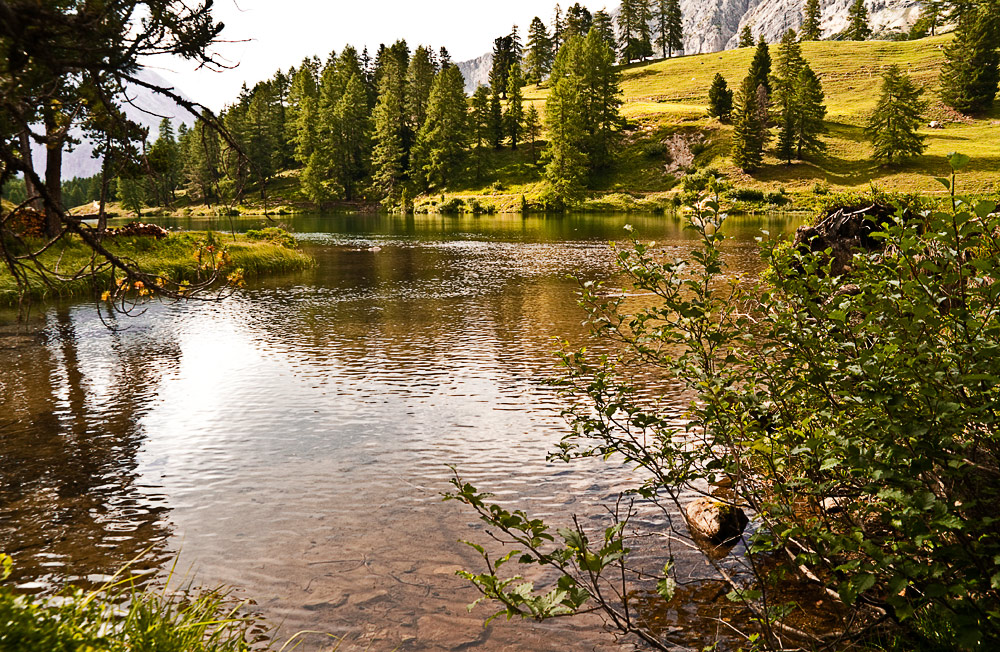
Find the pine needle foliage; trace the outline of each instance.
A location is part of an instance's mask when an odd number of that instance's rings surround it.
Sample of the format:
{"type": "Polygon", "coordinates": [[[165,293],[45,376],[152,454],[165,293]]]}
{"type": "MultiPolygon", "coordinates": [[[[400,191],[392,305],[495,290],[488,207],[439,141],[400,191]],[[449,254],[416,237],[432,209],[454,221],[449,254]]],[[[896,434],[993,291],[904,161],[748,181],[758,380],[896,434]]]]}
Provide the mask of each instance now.
{"type": "Polygon", "coordinates": [[[892,163],[902,157],[920,155],[926,148],[925,137],[917,132],[923,122],[922,114],[927,109],[927,102],[920,98],[925,90],[919,87],[894,64],[883,73],[881,94],[875,110],[870,118],[866,127],[866,133],[872,141],[875,159],[892,163]]]}

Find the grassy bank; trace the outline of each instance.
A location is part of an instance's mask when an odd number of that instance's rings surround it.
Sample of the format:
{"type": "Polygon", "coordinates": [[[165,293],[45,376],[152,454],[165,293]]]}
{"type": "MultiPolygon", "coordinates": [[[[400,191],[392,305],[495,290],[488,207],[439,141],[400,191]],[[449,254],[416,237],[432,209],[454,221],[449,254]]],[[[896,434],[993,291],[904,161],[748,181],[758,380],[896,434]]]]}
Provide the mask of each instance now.
{"type": "MultiPolygon", "coordinates": [[[[313,264],[312,258],[295,247],[293,239],[275,230],[254,237],[253,232],[247,235],[198,232],[173,233],[159,240],[149,237],[124,237],[105,240],[108,250],[118,257],[132,261],[145,271],[178,281],[196,282],[210,272],[204,269],[206,247],[212,247],[212,251],[223,251],[222,270],[225,275],[241,269],[244,277],[269,275],[305,269],[313,264]]],[[[45,284],[37,273],[30,273],[28,288],[19,287],[8,269],[2,268],[0,272],[0,305],[16,305],[22,295],[33,301],[61,297],[97,295],[111,283],[111,270],[103,270],[92,276],[62,280],[53,285],[45,284]]],[[[72,276],[90,266],[92,251],[77,236],[69,236],[40,256],[40,261],[50,270],[62,276],[72,276]]]]}

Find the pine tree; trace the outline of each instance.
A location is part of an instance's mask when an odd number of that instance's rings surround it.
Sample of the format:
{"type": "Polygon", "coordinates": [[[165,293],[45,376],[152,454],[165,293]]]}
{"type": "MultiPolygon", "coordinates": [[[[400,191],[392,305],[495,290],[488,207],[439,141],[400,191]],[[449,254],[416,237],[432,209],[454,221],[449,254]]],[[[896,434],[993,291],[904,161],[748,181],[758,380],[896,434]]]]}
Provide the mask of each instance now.
{"type": "Polygon", "coordinates": [[[577,2],[568,9],[566,13],[565,24],[565,33],[564,38],[568,38],[572,35],[583,37],[589,32],[592,26],[593,18],[589,10],[577,2]]]}
{"type": "Polygon", "coordinates": [[[525,116],[524,129],[524,133],[527,140],[531,146],[533,153],[540,133],[541,126],[539,113],[534,103],[530,103],[525,116]]]}
{"type": "Polygon", "coordinates": [[[902,73],[898,66],[892,65],[886,69],[882,76],[882,86],[881,95],[874,112],[867,123],[866,132],[874,145],[874,158],[892,163],[896,158],[921,154],[926,148],[925,137],[916,132],[923,122],[922,115],[928,104],[920,98],[925,90],[916,86],[908,76],[902,73]]]}
{"type": "Polygon", "coordinates": [[[507,94],[507,104],[503,119],[507,137],[509,138],[512,149],[516,149],[523,130],[524,115],[522,87],[524,83],[519,65],[514,64],[509,72],[507,94]]]}
{"type": "Polygon", "coordinates": [[[557,78],[546,100],[545,120],[549,140],[542,157],[546,162],[545,177],[557,202],[567,203],[579,196],[582,191],[587,169],[587,156],[582,150],[582,143],[586,137],[585,120],[582,108],[579,79],[574,75],[557,78]]]}
{"type": "Polygon", "coordinates": [[[708,93],[709,101],[709,115],[720,119],[721,121],[726,122],[730,119],[733,107],[733,93],[728,87],[726,80],[720,73],[716,73],[708,93]]]}
{"type": "Polygon", "coordinates": [[[622,60],[626,63],[652,55],[651,35],[649,25],[651,14],[649,4],[650,0],[623,0],[620,7],[618,19],[619,45],[622,60]]]}
{"type": "Polygon", "coordinates": [[[771,91],[770,75],[772,62],[768,45],[762,34],[759,39],[755,53],[751,63],[749,74],[753,82],[755,91],[758,86],[763,86],[769,95],[771,91]]]}
{"type": "Polygon", "coordinates": [[[653,15],[656,27],[656,45],[660,48],[662,56],[666,58],[672,57],[673,51],[683,49],[683,37],[682,14],[678,0],[654,0],[654,6],[653,15]]]}
{"type": "Polygon", "coordinates": [[[826,110],[824,103],[825,97],[820,80],[807,63],[800,72],[797,85],[797,95],[795,101],[797,112],[795,116],[796,156],[801,160],[804,153],[818,153],[826,149],[825,143],[819,139],[819,135],[826,132],[825,122],[826,110]]]}
{"type": "Polygon", "coordinates": [[[736,98],[736,104],[733,117],[734,123],[732,154],[734,164],[745,172],[751,172],[760,168],[763,161],[763,149],[765,142],[765,125],[761,122],[758,107],[757,90],[761,86],[755,86],[755,79],[749,74],[742,83],[736,98]]]}
{"type": "Polygon", "coordinates": [[[553,61],[556,54],[564,42],[564,27],[560,6],[557,2],[554,9],[554,15],[552,25],[552,43],[553,61]]]}
{"type": "Polygon", "coordinates": [[[141,217],[141,209],[146,206],[147,200],[146,186],[143,178],[127,177],[119,177],[117,181],[117,189],[118,197],[123,207],[126,211],[133,212],[137,217],[141,217]]]}
{"type": "Polygon", "coordinates": [[[470,125],[470,130],[472,138],[475,142],[474,158],[475,164],[475,177],[477,181],[481,180],[482,174],[482,163],[485,157],[485,150],[487,143],[492,143],[491,116],[490,106],[491,102],[491,92],[488,86],[480,85],[475,91],[471,102],[470,125]]]}
{"type": "Polygon", "coordinates": [[[621,121],[620,110],[621,104],[620,73],[616,67],[614,51],[604,41],[597,31],[592,29],[575,52],[579,62],[574,65],[580,78],[585,120],[588,135],[586,150],[592,169],[607,168],[612,162],[621,121]]]}
{"type": "Polygon", "coordinates": [[[370,118],[367,108],[367,98],[366,87],[359,74],[355,73],[350,76],[340,101],[335,108],[334,119],[337,129],[337,137],[334,160],[334,172],[337,183],[343,190],[344,198],[349,201],[355,198],[355,187],[365,176],[368,163],[370,144],[370,118]]]}
{"type": "Polygon", "coordinates": [[[794,30],[788,30],[783,37],[778,49],[777,61],[772,81],[779,128],[777,156],[790,164],[795,151],[797,139],[795,124],[799,108],[796,104],[799,75],[806,64],[801,52],[801,48],[794,30]]]}
{"type": "Polygon", "coordinates": [[[536,16],[529,25],[527,47],[525,62],[526,81],[538,85],[545,77],[551,68],[552,56],[552,43],[544,23],[536,16]]]}
{"type": "Polygon", "coordinates": [[[855,0],[849,9],[848,18],[848,26],[844,33],[844,37],[848,40],[853,41],[862,41],[866,40],[872,36],[872,30],[870,24],[869,14],[864,0],[855,0]]]}
{"type": "Polygon", "coordinates": [[[803,41],[817,41],[821,39],[822,31],[820,23],[821,17],[821,12],[819,0],[806,0],[804,7],[804,11],[801,37],[803,41]]]}
{"type": "Polygon", "coordinates": [[[493,57],[491,69],[489,75],[489,81],[491,88],[498,92],[505,99],[509,71],[511,66],[515,63],[514,46],[510,35],[498,37],[494,40],[493,57]]]}
{"type": "Polygon", "coordinates": [[[307,162],[315,139],[316,114],[319,90],[317,76],[317,61],[306,58],[294,73],[289,90],[285,135],[294,160],[303,165],[307,162]],[[300,117],[303,111],[310,113],[304,118],[300,117]]]}
{"type": "Polygon", "coordinates": [[[754,47],[754,39],[750,25],[745,25],[741,31],[738,44],[739,49],[740,48],[754,47]]]}
{"type": "Polygon", "coordinates": [[[413,150],[411,175],[415,182],[427,189],[433,190],[443,188],[456,177],[462,166],[467,138],[466,101],[464,90],[464,80],[457,66],[447,66],[435,78],[427,110],[427,118],[418,134],[413,150]]]}
{"type": "Polygon", "coordinates": [[[415,134],[420,130],[426,116],[429,99],[436,72],[430,48],[420,46],[414,52],[410,60],[406,78],[406,92],[405,96],[406,124],[410,131],[415,134]]]}
{"type": "Polygon", "coordinates": [[[404,178],[404,160],[405,154],[403,138],[403,99],[397,79],[400,75],[398,70],[399,64],[396,59],[390,58],[385,62],[379,88],[379,95],[373,116],[375,133],[375,143],[372,162],[374,190],[388,204],[398,203],[401,194],[404,178]]]}
{"type": "Polygon", "coordinates": [[[168,204],[175,196],[175,191],[179,183],[182,169],[181,153],[171,122],[169,118],[163,118],[160,123],[158,137],[150,149],[148,156],[149,163],[155,178],[156,193],[158,202],[162,205],[168,204]]]}
{"type": "Polygon", "coordinates": [[[958,26],[955,39],[947,45],[945,51],[946,61],[940,72],[941,97],[945,104],[963,113],[974,114],[985,112],[992,107],[1000,80],[1000,54],[996,48],[1000,38],[1000,12],[996,5],[990,6],[985,4],[974,11],[968,11],[963,14],[958,26]]]}
{"type": "Polygon", "coordinates": [[[495,88],[491,88],[489,99],[488,126],[489,140],[495,149],[501,149],[504,135],[503,113],[502,112],[501,94],[499,90],[495,88]]]}
{"type": "Polygon", "coordinates": [[[610,15],[603,9],[594,13],[592,30],[595,29],[601,38],[612,51],[616,51],[617,45],[613,21],[610,15]]]}

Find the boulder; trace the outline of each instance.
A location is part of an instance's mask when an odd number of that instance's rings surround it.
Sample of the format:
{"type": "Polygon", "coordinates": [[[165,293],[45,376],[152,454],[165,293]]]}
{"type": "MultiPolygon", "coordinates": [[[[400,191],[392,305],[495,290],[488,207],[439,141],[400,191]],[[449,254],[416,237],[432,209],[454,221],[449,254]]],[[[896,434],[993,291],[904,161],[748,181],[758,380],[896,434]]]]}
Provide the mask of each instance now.
{"type": "Polygon", "coordinates": [[[732,541],[741,535],[749,520],[744,511],[738,507],[706,497],[701,497],[688,504],[685,509],[685,515],[690,531],[695,535],[716,543],[722,543],[732,541]]]}
{"type": "Polygon", "coordinates": [[[939,121],[935,120],[929,123],[929,128],[934,129],[944,129],[944,125],[939,121]]]}

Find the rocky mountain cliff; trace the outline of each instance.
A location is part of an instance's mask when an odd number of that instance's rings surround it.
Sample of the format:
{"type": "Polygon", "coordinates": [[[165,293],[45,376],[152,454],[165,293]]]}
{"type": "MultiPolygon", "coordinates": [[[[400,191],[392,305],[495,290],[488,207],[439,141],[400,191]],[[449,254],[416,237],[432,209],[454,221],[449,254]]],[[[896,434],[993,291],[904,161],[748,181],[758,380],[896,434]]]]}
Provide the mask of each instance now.
{"type": "MultiPolygon", "coordinates": [[[[802,10],[805,0],[681,0],[681,7],[684,18],[685,54],[713,52],[736,47],[739,33],[745,25],[750,25],[755,37],[762,35],[770,42],[776,42],[787,29],[799,29],[802,21],[802,10]]],[[[917,0],[865,0],[875,32],[909,28],[919,17],[921,1],[917,0]]],[[[824,38],[840,33],[846,26],[848,10],[854,0],[820,0],[824,38]]],[[[488,53],[475,59],[458,64],[465,78],[467,91],[472,92],[478,85],[488,83],[488,75],[492,62],[492,55],[488,53]]],[[[616,17],[617,9],[611,13],[616,17]]]]}

